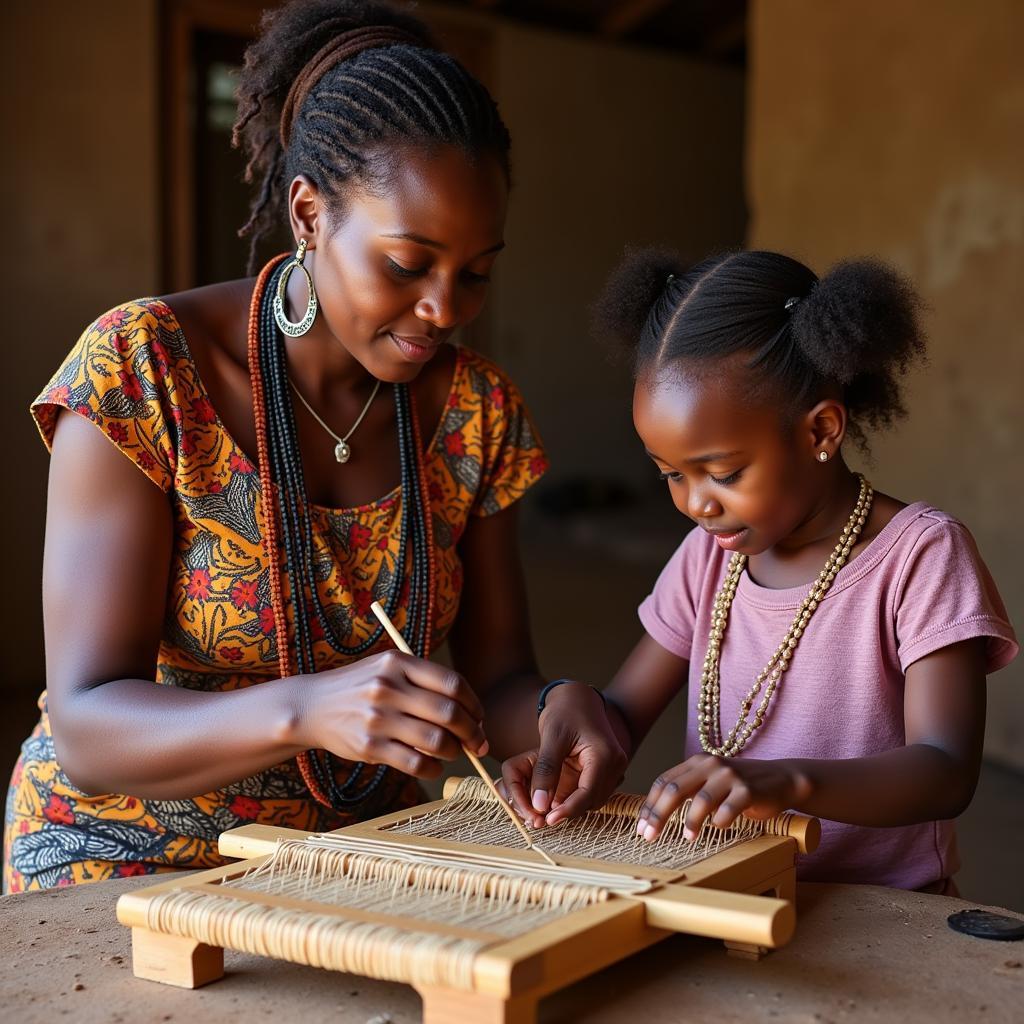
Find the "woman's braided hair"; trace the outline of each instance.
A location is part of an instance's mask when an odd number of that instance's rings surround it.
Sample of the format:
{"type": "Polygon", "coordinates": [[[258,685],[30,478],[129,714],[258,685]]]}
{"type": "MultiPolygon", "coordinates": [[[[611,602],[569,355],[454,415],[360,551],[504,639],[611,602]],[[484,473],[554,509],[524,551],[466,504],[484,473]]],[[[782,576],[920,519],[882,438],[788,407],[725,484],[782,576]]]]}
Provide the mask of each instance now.
{"type": "Polygon", "coordinates": [[[347,185],[385,182],[397,151],[404,146],[456,145],[472,156],[485,152],[497,157],[508,174],[509,134],[489,93],[457,60],[437,49],[428,29],[417,19],[391,3],[354,0],[294,0],[263,15],[259,38],[247,49],[238,89],[239,107],[232,140],[247,155],[246,180],[258,185],[250,217],[239,233],[250,237],[249,272],[254,272],[260,240],[273,229],[284,212],[287,184],[302,173],[331,199],[341,199],[347,185]]]}

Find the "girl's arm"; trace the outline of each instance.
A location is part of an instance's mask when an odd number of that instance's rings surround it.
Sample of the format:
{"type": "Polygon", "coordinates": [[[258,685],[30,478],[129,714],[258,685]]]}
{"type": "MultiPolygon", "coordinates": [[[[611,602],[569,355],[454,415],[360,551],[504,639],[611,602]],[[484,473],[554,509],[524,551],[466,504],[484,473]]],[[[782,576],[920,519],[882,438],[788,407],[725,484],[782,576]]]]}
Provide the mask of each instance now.
{"type": "Polygon", "coordinates": [[[551,825],[602,804],[618,785],[629,760],[660,714],[688,679],[688,661],[675,657],[646,635],[637,644],[604,692],[604,701],[589,686],[578,682],[563,683],[549,692],[539,722],[540,744],[503,763],[504,786],[525,821],[536,827],[551,825]]]}
{"type": "Polygon", "coordinates": [[[663,774],[653,783],[637,829],[649,839],[657,837],[669,815],[689,796],[694,798],[684,824],[691,839],[707,816],[718,827],[728,827],[742,811],[753,817],[766,817],[790,809],[865,827],[903,826],[921,822],[955,818],[965,810],[973,795],[980,769],[985,719],[985,639],[975,638],[943,648],[910,665],[906,674],[904,707],[906,746],[875,755],[844,760],[792,758],[767,761],[697,755],[663,774]]]}
{"type": "Polygon", "coordinates": [[[49,709],[58,761],[71,780],[88,793],[124,793],[147,798],[182,798],[208,792],[279,763],[310,747],[323,747],[347,759],[384,763],[426,778],[441,774],[440,758],[456,757],[462,740],[480,748],[482,707],[463,679],[443,667],[395,653],[375,656],[340,670],[267,682],[230,692],[203,692],[155,684],[154,674],[164,624],[173,539],[173,513],[167,497],[82,417],[64,412],[57,421],[50,471],[43,587],[49,709]]]}

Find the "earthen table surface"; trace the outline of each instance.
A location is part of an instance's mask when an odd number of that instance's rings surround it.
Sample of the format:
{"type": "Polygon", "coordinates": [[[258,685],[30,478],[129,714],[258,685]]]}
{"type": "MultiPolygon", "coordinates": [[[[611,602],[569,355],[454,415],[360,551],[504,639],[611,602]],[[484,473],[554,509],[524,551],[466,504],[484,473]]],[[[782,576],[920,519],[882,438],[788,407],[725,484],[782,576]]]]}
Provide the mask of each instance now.
{"type": "MultiPolygon", "coordinates": [[[[818,1024],[852,1022],[1024,1021],[1024,942],[989,942],[954,933],[945,922],[949,913],[974,906],[961,900],[869,886],[807,884],[799,886],[797,933],[791,944],[756,963],[727,956],[719,942],[678,935],[541,1001],[539,1019],[544,1022],[665,1024],[687,1021],[818,1024]]],[[[420,1001],[413,988],[226,951],[224,979],[192,992],[133,978],[129,931],[115,921],[115,902],[121,893],[153,883],[153,878],[136,878],[0,898],[0,1017],[10,1022],[120,1022],[289,1021],[299,1018],[354,1024],[414,1024],[420,1020],[420,1001]]]]}

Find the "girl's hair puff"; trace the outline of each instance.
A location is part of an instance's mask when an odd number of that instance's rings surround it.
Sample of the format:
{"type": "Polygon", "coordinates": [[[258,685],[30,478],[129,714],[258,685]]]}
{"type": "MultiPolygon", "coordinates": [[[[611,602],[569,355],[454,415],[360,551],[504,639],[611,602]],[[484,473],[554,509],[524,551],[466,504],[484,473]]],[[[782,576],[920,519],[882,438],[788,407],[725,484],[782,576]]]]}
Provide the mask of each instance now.
{"type": "Polygon", "coordinates": [[[455,58],[437,49],[430,32],[420,21],[398,6],[377,0],[293,0],[263,14],[259,37],[248,47],[238,86],[238,111],[232,142],[247,154],[246,181],[258,183],[249,219],[239,232],[250,237],[249,271],[253,271],[259,241],[284,213],[288,182],[301,173],[332,199],[339,198],[349,183],[378,183],[387,173],[400,146],[456,145],[472,155],[488,152],[497,157],[508,175],[510,139],[490,93],[455,58]],[[281,112],[293,84],[315,55],[339,36],[357,29],[380,28],[398,29],[412,40],[371,46],[334,65],[313,84],[291,122],[286,147],[281,140],[281,112]]]}
{"type": "Polygon", "coordinates": [[[920,325],[920,302],[911,285],[890,266],[871,258],[843,261],[820,279],[800,261],[771,251],[746,251],[715,255],[687,269],[675,255],[660,249],[631,250],[612,274],[594,310],[597,330],[622,342],[633,352],[635,377],[688,359],[708,363],[745,353],[745,365],[758,376],[752,388],[766,387],[791,413],[807,407],[830,388],[839,388],[850,417],[848,433],[866,449],[865,429],[883,429],[905,414],[900,379],[913,360],[924,355],[925,341],[920,325]]]}

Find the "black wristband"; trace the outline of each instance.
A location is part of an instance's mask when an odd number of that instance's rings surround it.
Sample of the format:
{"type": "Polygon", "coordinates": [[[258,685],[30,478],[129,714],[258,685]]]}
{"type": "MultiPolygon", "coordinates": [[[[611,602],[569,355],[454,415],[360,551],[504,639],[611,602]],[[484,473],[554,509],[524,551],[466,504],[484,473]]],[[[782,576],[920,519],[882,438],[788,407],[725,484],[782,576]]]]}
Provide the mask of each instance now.
{"type": "MultiPolygon", "coordinates": [[[[537,707],[537,716],[539,718],[545,707],[547,697],[551,690],[564,683],[575,682],[576,680],[561,678],[553,681],[547,684],[539,693],[537,707]]],[[[607,705],[607,701],[603,693],[591,684],[590,688],[602,699],[603,704],[607,705]]]]}

